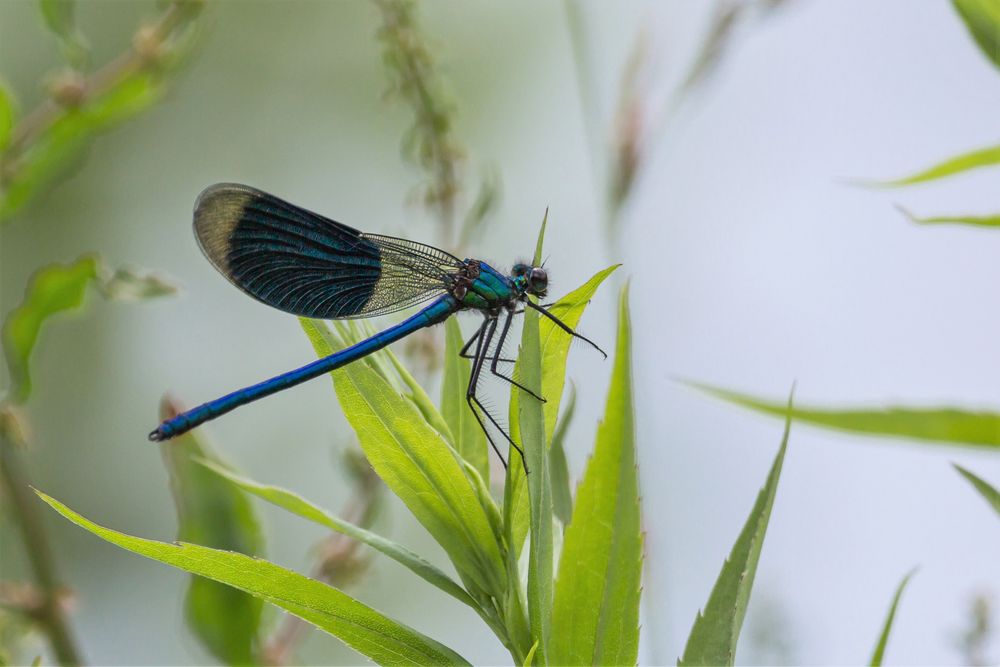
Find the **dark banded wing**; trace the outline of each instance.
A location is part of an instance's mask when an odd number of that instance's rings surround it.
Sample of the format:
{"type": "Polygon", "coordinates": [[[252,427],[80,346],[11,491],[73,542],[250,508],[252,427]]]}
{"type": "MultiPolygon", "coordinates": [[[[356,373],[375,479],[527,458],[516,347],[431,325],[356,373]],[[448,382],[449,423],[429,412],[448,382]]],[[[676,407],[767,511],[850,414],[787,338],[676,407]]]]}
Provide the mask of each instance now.
{"type": "Polygon", "coordinates": [[[204,190],[195,203],[194,231],[205,256],[232,283],[261,302],[293,314],[320,319],[339,319],[376,316],[399,310],[445,293],[445,278],[456,271],[463,263],[444,251],[407,240],[367,234],[284,201],[265,192],[240,184],[216,184],[204,190]]]}

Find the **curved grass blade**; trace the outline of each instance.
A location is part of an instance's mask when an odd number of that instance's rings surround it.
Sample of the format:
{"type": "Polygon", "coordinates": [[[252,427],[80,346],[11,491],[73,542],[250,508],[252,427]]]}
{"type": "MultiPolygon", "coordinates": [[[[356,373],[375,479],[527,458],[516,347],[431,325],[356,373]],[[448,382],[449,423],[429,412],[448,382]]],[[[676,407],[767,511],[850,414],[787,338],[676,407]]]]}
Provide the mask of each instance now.
{"type": "MultiPolygon", "coordinates": [[[[792,419],[816,426],[863,435],[907,438],[916,440],[1000,450],[1000,412],[975,412],[953,408],[925,408],[891,407],[879,409],[833,409],[792,407],[791,412],[792,419]]],[[[726,401],[768,415],[779,417],[786,415],[786,408],[779,404],[750,395],[695,382],[686,382],[689,386],[726,401]]]]}
{"type": "Polygon", "coordinates": [[[902,594],[909,581],[915,572],[914,569],[904,577],[896,589],[892,602],[881,633],[872,655],[870,662],[871,667],[881,667],[888,640],[893,624],[898,605],[902,594]]]}
{"type": "Polygon", "coordinates": [[[1000,491],[981,478],[964,468],[956,464],[952,464],[954,468],[970,482],[973,486],[993,508],[1000,515],[1000,491]]]}
{"type": "Polygon", "coordinates": [[[733,665],[738,641],[749,600],[783,464],[793,412],[790,398],[786,410],[785,428],[782,442],[766,481],[758,496],[745,525],[726,560],[703,612],[698,613],[679,665],[733,665]]]}
{"type": "Polygon", "coordinates": [[[103,539],[124,549],[180,569],[227,584],[265,600],[315,625],[379,664],[434,664],[465,665],[470,664],[451,649],[420,633],[377,612],[335,588],[269,562],[244,555],[186,543],[167,543],[135,537],[106,528],[90,521],[44,493],[36,491],[40,498],[69,520],[103,539]]]}
{"type": "Polygon", "coordinates": [[[925,225],[956,224],[985,227],[1000,227],[1000,214],[978,216],[976,215],[953,215],[922,217],[917,216],[909,211],[898,205],[897,209],[913,223],[925,225]]]}
{"type": "MultiPolygon", "coordinates": [[[[498,595],[505,587],[506,574],[500,554],[500,546],[488,515],[450,445],[423,417],[415,406],[368,364],[354,363],[332,372],[334,387],[346,418],[354,429],[367,458],[383,481],[403,502],[445,550],[460,573],[483,591],[498,595]]],[[[320,357],[333,353],[333,349],[319,332],[319,323],[302,318],[301,323],[320,357]]]]}
{"type": "Polygon", "coordinates": [[[201,464],[209,470],[227,480],[237,487],[278,507],[363,543],[403,565],[426,581],[471,607],[477,608],[476,604],[465,590],[438,568],[402,545],[346,521],[326,511],[295,493],[276,486],[261,484],[240,475],[212,461],[202,460],[201,464]]]}
{"type": "Polygon", "coordinates": [[[991,146],[985,148],[977,149],[949,158],[917,172],[900,178],[884,181],[863,181],[859,184],[871,187],[880,187],[889,188],[907,186],[945,178],[972,170],[991,166],[1000,165],[1000,146],[991,146]]]}
{"type": "Polygon", "coordinates": [[[639,628],[638,622],[642,558],[642,541],[636,461],[631,369],[631,333],[627,288],[621,295],[616,353],[604,416],[598,431],[595,450],[578,488],[574,517],[566,529],[555,589],[550,656],[550,663],[560,665],[634,665],[637,659],[639,628]]]}
{"type": "Polygon", "coordinates": [[[452,443],[457,452],[477,470],[483,481],[489,481],[489,454],[488,445],[482,430],[467,405],[466,393],[471,371],[471,363],[469,359],[461,357],[459,353],[464,343],[460,327],[456,318],[451,318],[445,322],[446,339],[443,377],[441,393],[441,412],[452,436],[452,443]]]}
{"type": "Polygon", "coordinates": [[[970,33],[982,51],[991,61],[995,66],[1000,67],[1000,5],[994,0],[952,0],[953,5],[965,23],[970,33]]]}
{"type": "MultiPolygon", "coordinates": [[[[262,555],[263,540],[257,518],[248,499],[231,485],[212,474],[196,461],[213,461],[212,465],[220,465],[217,458],[195,430],[160,446],[170,475],[171,488],[178,514],[178,540],[255,556],[262,555]]],[[[185,611],[190,629],[209,651],[224,664],[239,665],[253,664],[262,607],[260,599],[237,589],[202,577],[192,576],[185,599],[185,611]]],[[[165,398],[161,406],[161,419],[168,419],[184,410],[165,398]]]]}

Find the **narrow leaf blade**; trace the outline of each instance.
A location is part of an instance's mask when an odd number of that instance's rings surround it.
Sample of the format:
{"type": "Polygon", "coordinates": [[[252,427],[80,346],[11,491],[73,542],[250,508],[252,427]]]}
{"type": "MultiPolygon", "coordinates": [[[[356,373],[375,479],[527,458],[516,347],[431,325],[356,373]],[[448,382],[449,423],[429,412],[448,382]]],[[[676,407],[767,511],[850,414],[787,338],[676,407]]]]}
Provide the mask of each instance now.
{"type": "Polygon", "coordinates": [[[349,646],[380,664],[436,664],[465,665],[470,664],[452,650],[412,629],[385,616],[332,587],[266,561],[239,554],[186,543],[172,544],[130,536],[101,526],[88,520],[58,501],[37,491],[39,497],[67,519],[103,539],[124,549],[163,563],[234,587],[258,597],[300,617],[343,641],[349,646]]]}
{"type": "Polygon", "coordinates": [[[458,355],[464,343],[457,319],[453,317],[445,322],[446,337],[444,371],[441,393],[441,412],[453,437],[453,444],[456,451],[477,470],[484,481],[489,481],[489,451],[485,436],[470,409],[466,400],[467,388],[471,371],[471,361],[458,355]]]}
{"type": "Polygon", "coordinates": [[[463,589],[442,571],[412,551],[393,541],[344,520],[312,503],[293,492],[278,487],[255,482],[211,461],[201,461],[202,465],[244,491],[301,517],[366,544],[406,567],[425,580],[469,606],[475,607],[475,603],[463,589]]]}
{"type": "Polygon", "coordinates": [[[881,667],[885,651],[894,621],[900,599],[903,592],[915,571],[911,571],[901,581],[896,590],[881,632],[870,661],[871,667],[881,667]]]}
{"type": "Polygon", "coordinates": [[[620,303],[617,346],[604,416],[599,428],[594,452],[579,486],[573,518],[566,529],[556,584],[552,629],[551,664],[635,665],[637,658],[639,628],[638,621],[641,577],[642,541],[636,461],[631,366],[631,332],[627,290],[623,290],[620,303]]]}
{"type": "Polygon", "coordinates": [[[977,149],[949,158],[909,175],[896,179],[886,181],[864,182],[864,185],[889,188],[907,186],[945,178],[966,172],[975,169],[1000,165],[1000,146],[990,146],[983,148],[977,149]]]}
{"type": "Polygon", "coordinates": [[[787,445],[792,415],[791,401],[789,399],[782,442],[765,484],[758,495],[749,517],[724,564],[705,608],[697,616],[679,665],[734,665],[736,648],[749,600],[780,476],[787,445]]]}
{"type": "Polygon", "coordinates": [[[953,467],[970,482],[973,486],[993,508],[1000,515],[1000,491],[981,478],[974,474],[970,471],[954,463],[953,467]]]}
{"type": "MultiPolygon", "coordinates": [[[[877,408],[833,409],[795,406],[790,413],[794,419],[811,425],[863,435],[907,438],[916,440],[1000,450],[1000,412],[976,412],[948,407],[934,408],[891,407],[877,408]]],[[[770,416],[783,417],[787,408],[776,402],[704,384],[689,382],[689,386],[726,401],[770,416]]]]}
{"type": "Polygon", "coordinates": [[[913,223],[924,225],[942,225],[955,224],[982,227],[1000,227],[1000,214],[990,215],[949,215],[920,217],[901,207],[896,207],[913,223]]]}
{"type": "Polygon", "coordinates": [[[556,428],[549,451],[549,462],[553,501],[553,508],[555,515],[565,526],[569,524],[572,516],[572,497],[571,484],[564,444],[567,432],[575,411],[576,397],[575,389],[571,385],[571,390],[566,409],[556,428]]]}

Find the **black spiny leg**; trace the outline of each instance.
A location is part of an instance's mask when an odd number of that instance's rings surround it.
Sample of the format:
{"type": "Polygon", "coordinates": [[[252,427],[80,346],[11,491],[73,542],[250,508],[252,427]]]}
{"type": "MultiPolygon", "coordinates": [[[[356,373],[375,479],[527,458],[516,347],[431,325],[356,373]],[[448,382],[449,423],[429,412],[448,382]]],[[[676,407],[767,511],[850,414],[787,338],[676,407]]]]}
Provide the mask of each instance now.
{"type": "Polygon", "coordinates": [[[509,311],[498,340],[495,353],[492,358],[490,370],[492,374],[510,383],[529,394],[541,402],[547,402],[544,398],[522,384],[498,371],[498,362],[506,360],[500,358],[500,354],[509,331],[514,314],[514,311],[509,311]]]}
{"type": "MultiPolygon", "coordinates": [[[[470,355],[468,352],[469,348],[479,339],[483,329],[481,326],[464,345],[459,354],[460,357],[468,359],[475,359],[477,358],[475,354],[470,355]]],[[[516,363],[516,360],[503,358],[499,360],[508,363],[516,363]]],[[[478,346],[477,348],[477,355],[478,353],[478,346]]]]}
{"type": "Polygon", "coordinates": [[[490,317],[485,320],[479,330],[476,351],[467,392],[467,402],[491,446],[506,469],[507,463],[486,427],[476,408],[476,406],[519,454],[526,474],[528,473],[523,451],[511,438],[506,431],[490,413],[478,398],[476,393],[479,377],[486,359],[488,351],[497,327],[497,317],[490,317]]]}

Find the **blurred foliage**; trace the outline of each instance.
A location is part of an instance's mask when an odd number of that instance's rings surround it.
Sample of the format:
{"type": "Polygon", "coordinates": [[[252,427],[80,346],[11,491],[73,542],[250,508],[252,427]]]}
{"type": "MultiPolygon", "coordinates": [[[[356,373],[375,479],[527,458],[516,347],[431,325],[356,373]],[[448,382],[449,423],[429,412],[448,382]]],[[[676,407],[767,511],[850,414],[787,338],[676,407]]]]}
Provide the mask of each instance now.
{"type": "Polygon", "coordinates": [[[988,654],[989,647],[995,632],[995,608],[991,596],[986,593],[981,593],[974,596],[969,605],[968,625],[957,638],[956,645],[961,654],[961,664],[971,667],[984,667],[997,664],[988,654]]]}
{"type": "Polygon", "coordinates": [[[953,464],[954,468],[975,488],[992,507],[1000,516],[1000,491],[983,479],[966,469],[956,464],[953,464]]]}
{"type": "Polygon", "coordinates": [[[172,0],[155,21],[136,30],[131,48],[92,74],[82,71],[88,60],[86,42],[76,26],[74,0],[41,0],[40,7],[46,23],[60,41],[67,67],[52,77],[48,88],[49,98],[21,117],[16,116],[13,93],[5,89],[0,94],[0,223],[9,220],[26,205],[80,165],[90,145],[98,134],[113,129],[161,99],[171,78],[193,46],[198,16],[203,8],[203,0],[172,0]]]}
{"type": "Polygon", "coordinates": [[[1000,69],[1000,4],[995,0],[952,0],[955,8],[965,23],[970,33],[986,57],[996,66],[1000,69]]]}
{"type": "MultiPolygon", "coordinates": [[[[860,184],[876,187],[901,187],[930,182],[962,174],[971,170],[1000,165],[1000,146],[990,146],[964,153],[947,159],[907,176],[887,181],[867,181],[860,184]]],[[[964,22],[970,33],[984,54],[1000,68],[1000,3],[996,0],[952,0],[953,7],[964,22]]],[[[920,224],[959,224],[983,227],[1000,227],[1000,213],[980,215],[950,214],[931,216],[918,216],[899,206],[900,211],[913,222],[920,224]]]]}
{"type": "Polygon", "coordinates": [[[111,273],[97,255],[86,255],[68,265],[53,264],[39,270],[30,281],[21,304],[8,313],[0,333],[11,382],[6,399],[16,404],[25,403],[31,392],[30,360],[43,326],[52,315],[82,307],[88,286],[93,286],[108,300],[133,300],[157,297],[174,293],[177,289],[164,278],[128,267],[111,273]]]}
{"type": "MultiPolygon", "coordinates": [[[[790,413],[794,419],[815,426],[840,430],[862,435],[906,438],[923,441],[983,448],[994,450],[1000,449],[1000,414],[989,411],[976,412],[947,407],[937,408],[922,408],[900,407],[844,409],[794,407],[790,413]]],[[[726,401],[770,416],[781,417],[787,413],[781,403],[700,383],[688,382],[689,386],[726,401]]]]}
{"type": "MultiPolygon", "coordinates": [[[[221,462],[196,430],[171,441],[162,443],[160,448],[170,476],[171,489],[178,515],[178,540],[237,552],[251,556],[260,556],[263,551],[263,539],[257,517],[248,498],[236,488],[207,469],[201,461],[221,462]]],[[[239,590],[202,577],[192,576],[188,586],[185,603],[188,625],[194,634],[211,654],[225,664],[238,665],[256,664],[262,604],[260,599],[239,590]]],[[[160,419],[169,419],[183,411],[183,407],[167,397],[161,404],[160,419]]]]}

